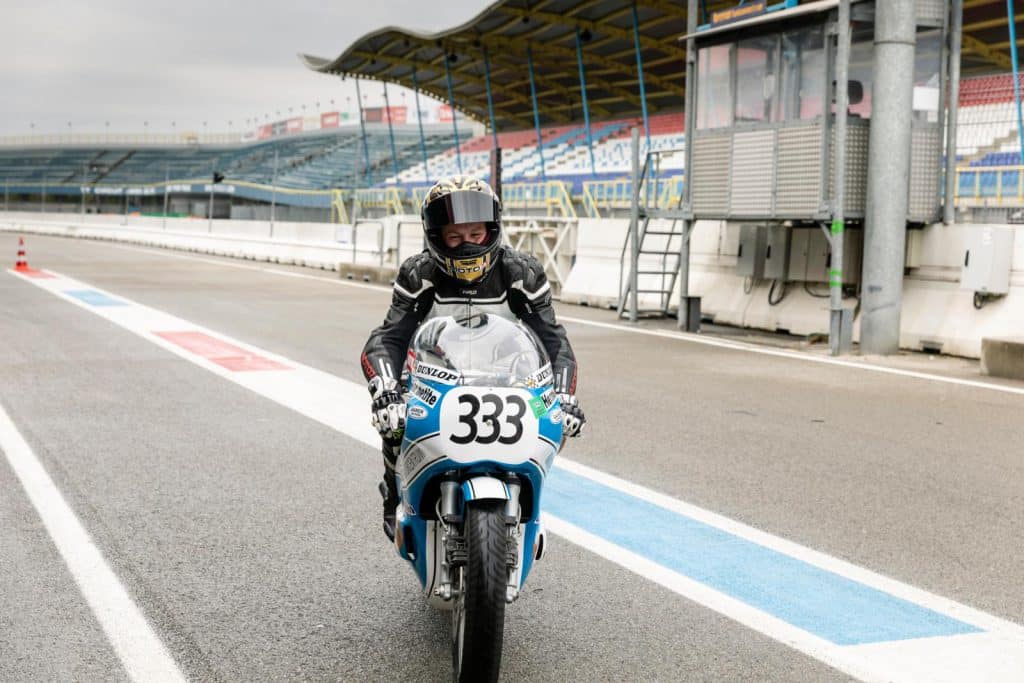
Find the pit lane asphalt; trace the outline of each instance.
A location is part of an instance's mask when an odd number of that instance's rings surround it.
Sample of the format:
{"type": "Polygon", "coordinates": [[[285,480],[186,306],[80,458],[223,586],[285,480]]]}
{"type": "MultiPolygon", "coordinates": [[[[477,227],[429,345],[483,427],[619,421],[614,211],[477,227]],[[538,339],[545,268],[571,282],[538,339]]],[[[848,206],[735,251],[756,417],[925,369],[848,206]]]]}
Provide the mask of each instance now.
{"type": "MultiPolygon", "coordinates": [[[[0,279],[0,400],[189,678],[197,680],[444,680],[448,673],[446,620],[423,605],[414,576],[384,543],[379,528],[379,456],[365,446],[237,387],[8,274],[0,279]]],[[[592,424],[567,454],[574,459],[896,578],[1018,622],[1024,621],[1024,591],[1018,583],[1024,492],[1019,440],[1022,397],[568,324],[581,366],[580,395],[592,424]]],[[[531,576],[524,597],[508,609],[505,680],[843,679],[825,666],[554,537],[550,553],[531,576]]],[[[28,249],[31,265],[54,270],[353,381],[361,381],[357,356],[367,333],[383,317],[388,292],[339,286],[327,272],[288,269],[325,278],[322,283],[98,243],[31,236],[28,249]]],[[[5,462],[0,467],[0,549],[15,598],[0,605],[0,651],[18,654],[0,661],[0,679],[55,678],[122,679],[116,660],[5,462]]],[[[561,314],[612,321],[606,312],[560,307],[561,314]]],[[[16,237],[0,234],[0,254],[15,252],[16,237]]]]}

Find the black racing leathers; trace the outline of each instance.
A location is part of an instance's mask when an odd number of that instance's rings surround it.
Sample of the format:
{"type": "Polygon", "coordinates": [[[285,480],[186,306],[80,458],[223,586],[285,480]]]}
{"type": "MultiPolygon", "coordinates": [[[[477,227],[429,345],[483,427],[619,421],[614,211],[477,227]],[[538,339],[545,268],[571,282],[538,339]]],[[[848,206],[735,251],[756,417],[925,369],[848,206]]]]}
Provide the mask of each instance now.
{"type": "Polygon", "coordinates": [[[394,285],[392,303],[383,323],[371,333],[362,353],[361,364],[367,381],[378,375],[398,380],[410,342],[419,324],[429,317],[448,315],[468,303],[504,317],[521,319],[539,337],[552,362],[555,388],[558,393],[576,393],[576,360],[563,327],[556,322],[548,280],[540,263],[533,257],[503,245],[496,254],[495,262],[481,281],[469,283],[458,281],[441,272],[427,251],[409,258],[401,266],[394,285]]]}

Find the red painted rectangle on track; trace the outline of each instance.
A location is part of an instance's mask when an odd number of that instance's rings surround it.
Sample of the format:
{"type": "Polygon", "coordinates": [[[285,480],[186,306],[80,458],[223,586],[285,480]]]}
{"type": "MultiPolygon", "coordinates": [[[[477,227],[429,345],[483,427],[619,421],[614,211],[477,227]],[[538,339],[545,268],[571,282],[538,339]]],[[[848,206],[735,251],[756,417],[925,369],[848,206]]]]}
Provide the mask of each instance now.
{"type": "Polygon", "coordinates": [[[268,358],[253,354],[244,349],[201,332],[193,331],[169,331],[163,332],[155,331],[154,334],[186,350],[232,371],[290,370],[291,368],[268,358]]]}
{"type": "Polygon", "coordinates": [[[16,267],[13,271],[27,277],[40,279],[55,278],[56,276],[50,273],[29,267],[16,267]]]}

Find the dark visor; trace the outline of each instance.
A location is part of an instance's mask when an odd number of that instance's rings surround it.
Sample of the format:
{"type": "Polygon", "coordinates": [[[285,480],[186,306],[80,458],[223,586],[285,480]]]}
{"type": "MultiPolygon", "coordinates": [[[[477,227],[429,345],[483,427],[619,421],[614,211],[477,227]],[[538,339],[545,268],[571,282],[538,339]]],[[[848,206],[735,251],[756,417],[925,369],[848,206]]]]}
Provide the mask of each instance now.
{"type": "Polygon", "coordinates": [[[428,204],[424,212],[425,223],[428,230],[437,230],[449,224],[473,223],[475,222],[494,223],[499,220],[497,204],[493,196],[486,193],[474,190],[464,190],[450,193],[428,204]]]}

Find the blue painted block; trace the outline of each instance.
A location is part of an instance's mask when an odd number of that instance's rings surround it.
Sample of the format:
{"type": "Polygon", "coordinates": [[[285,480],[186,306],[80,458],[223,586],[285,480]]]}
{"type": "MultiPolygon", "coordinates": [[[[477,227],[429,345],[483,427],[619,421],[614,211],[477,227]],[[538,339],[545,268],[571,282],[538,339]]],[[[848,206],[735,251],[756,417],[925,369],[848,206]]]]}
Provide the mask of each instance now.
{"type": "Polygon", "coordinates": [[[546,481],[543,495],[545,511],[603,539],[837,645],[854,645],[981,632],[978,628],[826,570],[556,467],[546,481]]]}
{"type": "Polygon", "coordinates": [[[64,293],[92,306],[102,307],[109,306],[124,306],[128,305],[127,303],[110,297],[102,293],[95,290],[65,290],[64,293]]]}

